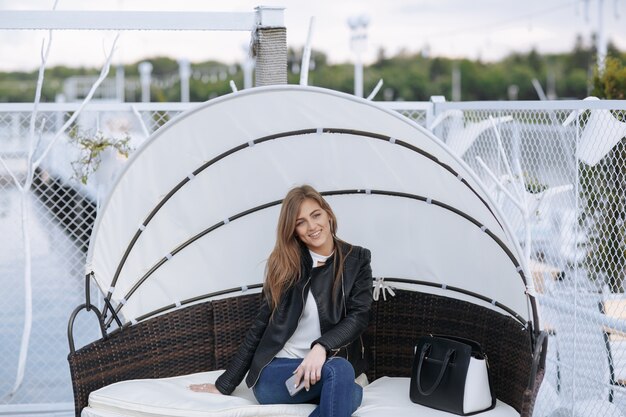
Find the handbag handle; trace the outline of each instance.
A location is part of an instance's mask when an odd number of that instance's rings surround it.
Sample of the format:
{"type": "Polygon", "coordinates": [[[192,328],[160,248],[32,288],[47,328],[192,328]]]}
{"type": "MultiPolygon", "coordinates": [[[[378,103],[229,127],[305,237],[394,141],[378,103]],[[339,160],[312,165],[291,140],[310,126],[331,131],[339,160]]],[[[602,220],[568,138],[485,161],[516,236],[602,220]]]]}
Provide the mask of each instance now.
{"type": "Polygon", "coordinates": [[[421,371],[423,362],[426,355],[426,351],[431,347],[431,344],[427,343],[422,346],[418,367],[416,379],[418,391],[419,391],[421,395],[426,396],[431,395],[439,385],[442,379],[449,362],[450,358],[454,352],[454,349],[448,349],[442,365],[438,376],[436,380],[432,386],[428,390],[423,390],[421,384],[421,371]]]}

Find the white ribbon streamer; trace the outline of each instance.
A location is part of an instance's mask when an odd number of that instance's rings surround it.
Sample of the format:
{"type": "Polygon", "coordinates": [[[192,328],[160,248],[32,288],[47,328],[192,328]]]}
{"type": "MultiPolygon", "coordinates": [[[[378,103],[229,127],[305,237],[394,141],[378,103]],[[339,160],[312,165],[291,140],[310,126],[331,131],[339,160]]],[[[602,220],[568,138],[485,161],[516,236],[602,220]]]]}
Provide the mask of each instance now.
{"type": "Polygon", "coordinates": [[[376,278],[374,285],[373,294],[373,300],[378,301],[382,292],[383,300],[386,301],[387,299],[387,294],[388,292],[391,296],[395,296],[394,288],[388,284],[384,282],[384,277],[376,278]]]}

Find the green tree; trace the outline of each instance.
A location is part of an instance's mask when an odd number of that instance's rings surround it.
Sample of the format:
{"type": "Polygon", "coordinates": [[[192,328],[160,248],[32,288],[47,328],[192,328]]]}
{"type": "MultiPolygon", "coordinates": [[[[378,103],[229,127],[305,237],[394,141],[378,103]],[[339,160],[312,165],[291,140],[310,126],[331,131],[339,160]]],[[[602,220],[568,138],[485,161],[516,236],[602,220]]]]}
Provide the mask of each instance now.
{"type": "Polygon", "coordinates": [[[601,98],[612,99],[617,99],[624,100],[626,93],[626,67],[624,66],[624,62],[614,57],[608,57],[605,61],[605,70],[600,74],[597,70],[594,76],[594,86],[593,95],[601,98]]]}
{"type": "Polygon", "coordinates": [[[439,80],[442,76],[450,76],[452,68],[451,60],[442,58],[435,58],[430,62],[429,75],[431,81],[435,81],[439,80]]]}
{"type": "MultiPolygon", "coordinates": [[[[580,163],[581,195],[584,205],[582,220],[587,227],[588,247],[586,262],[591,279],[607,283],[612,292],[623,292],[626,267],[626,138],[622,138],[614,148],[596,166],[590,166],[580,163]]],[[[602,72],[595,70],[593,95],[600,98],[611,99],[624,99],[626,88],[626,69],[621,60],[609,56],[605,62],[605,68],[602,72]]],[[[626,121],[625,112],[613,112],[612,116],[623,122],[626,121]]]]}
{"type": "Polygon", "coordinates": [[[567,57],[568,65],[573,68],[587,69],[591,66],[593,58],[593,53],[590,48],[586,47],[584,43],[583,37],[579,34],[576,38],[574,48],[571,54],[567,57]]]}
{"type": "Polygon", "coordinates": [[[539,54],[535,48],[533,48],[529,53],[527,56],[527,61],[528,65],[532,68],[535,73],[541,73],[544,69],[544,64],[542,56],[539,54]]]}
{"type": "MultiPolygon", "coordinates": [[[[498,62],[487,62],[464,60],[454,60],[443,57],[429,58],[421,54],[411,54],[405,49],[393,56],[387,51],[379,50],[376,61],[364,69],[364,89],[367,94],[382,77],[386,94],[377,97],[398,100],[427,100],[433,95],[443,95],[450,99],[453,63],[461,70],[462,100],[498,100],[507,99],[507,88],[514,83],[519,88],[518,99],[537,99],[537,95],[532,86],[532,79],[536,78],[545,83],[548,67],[556,78],[556,92],[560,97],[583,98],[589,94],[592,86],[591,66],[594,62],[594,49],[582,36],[578,36],[570,53],[541,55],[535,50],[525,53],[515,53],[498,62]]],[[[240,70],[216,81],[212,75],[207,82],[207,76],[223,71],[226,65],[215,60],[192,64],[195,73],[201,76],[192,78],[190,95],[192,101],[201,101],[230,92],[229,81],[233,79],[240,89],[243,85],[243,76],[240,70]]],[[[323,52],[313,50],[308,84],[351,93],[353,89],[353,67],[351,63],[330,63],[323,52]]],[[[152,100],[178,101],[180,97],[180,85],[174,81],[178,73],[178,62],[168,57],[155,57],[148,59],[153,65],[153,75],[156,82],[152,87],[152,100]]],[[[0,73],[0,101],[23,102],[32,102],[38,71],[0,73]]],[[[97,75],[98,69],[59,66],[47,69],[43,94],[43,101],[53,101],[56,95],[62,91],[64,81],[69,77],[79,75],[97,75]]],[[[288,59],[295,69],[301,64],[302,48],[288,50],[288,59]]],[[[123,66],[127,79],[138,77],[138,62],[123,66]]],[[[609,43],[608,48],[610,55],[626,63],[626,55],[618,50],[613,43],[609,43]]],[[[140,89],[126,91],[126,101],[140,101],[140,89]]],[[[288,72],[288,83],[299,83],[300,74],[288,72]]],[[[624,90],[623,86],[615,84],[614,90],[624,90]]]]}
{"type": "Polygon", "coordinates": [[[557,81],[557,90],[560,91],[560,96],[566,98],[580,98],[588,96],[589,85],[588,78],[588,71],[581,68],[574,68],[567,72],[561,79],[557,81]]]}

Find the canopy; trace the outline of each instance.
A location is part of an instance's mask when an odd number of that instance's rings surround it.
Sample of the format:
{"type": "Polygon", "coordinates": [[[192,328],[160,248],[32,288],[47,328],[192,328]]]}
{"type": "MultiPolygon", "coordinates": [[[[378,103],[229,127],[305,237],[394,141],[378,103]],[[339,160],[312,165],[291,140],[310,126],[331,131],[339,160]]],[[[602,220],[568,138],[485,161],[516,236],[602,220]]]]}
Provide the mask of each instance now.
{"type": "Polygon", "coordinates": [[[95,223],[88,254],[88,273],[92,272],[100,289],[110,298],[126,322],[133,322],[165,308],[178,306],[227,289],[262,284],[266,259],[274,246],[280,201],[291,187],[307,183],[324,193],[338,219],[338,236],[344,240],[371,249],[373,276],[412,279],[440,285],[451,296],[479,295],[487,302],[499,303],[518,319],[527,320],[531,317],[519,247],[501,215],[474,174],[434,136],[405,117],[362,99],[325,89],[287,85],[249,89],[209,101],[169,122],[136,151],[118,178],[95,223]]]}

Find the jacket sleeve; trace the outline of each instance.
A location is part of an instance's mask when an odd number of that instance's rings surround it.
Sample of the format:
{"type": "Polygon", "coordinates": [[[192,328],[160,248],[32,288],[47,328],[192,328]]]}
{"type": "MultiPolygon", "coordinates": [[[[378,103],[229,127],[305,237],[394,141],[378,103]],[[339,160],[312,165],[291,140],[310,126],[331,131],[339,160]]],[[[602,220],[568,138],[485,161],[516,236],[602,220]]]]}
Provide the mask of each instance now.
{"type": "Polygon", "coordinates": [[[271,312],[268,299],[264,296],[260,309],[253,323],[236,353],[223,374],[216,380],[215,385],[218,390],[223,394],[230,395],[241,382],[249,368],[260,340],[268,324],[271,314],[271,312]]]}
{"type": "Polygon", "coordinates": [[[333,354],[342,347],[346,346],[358,338],[367,327],[369,322],[373,287],[372,281],[371,258],[371,252],[367,249],[363,249],[360,258],[358,271],[352,288],[346,302],[346,306],[347,314],[340,322],[310,345],[321,344],[327,351],[333,354]]]}

